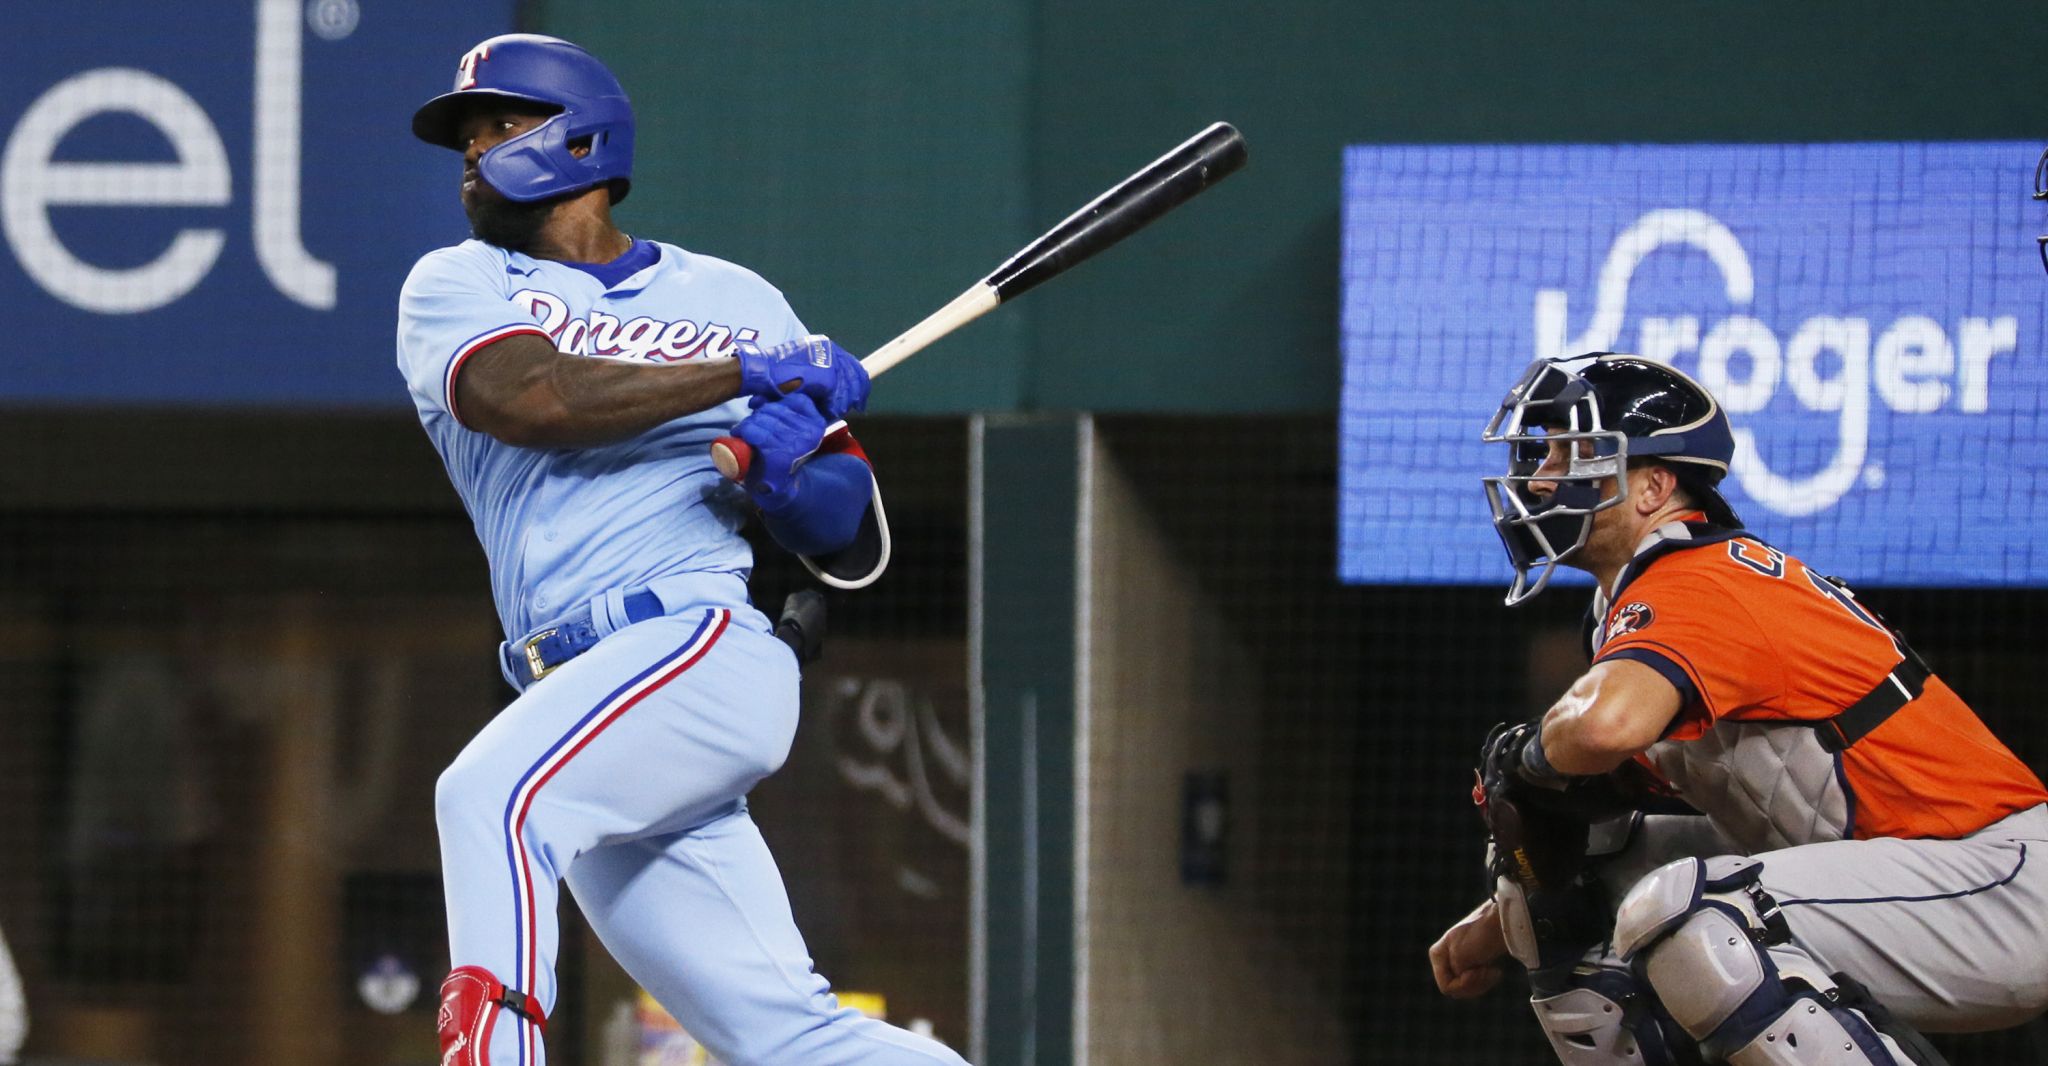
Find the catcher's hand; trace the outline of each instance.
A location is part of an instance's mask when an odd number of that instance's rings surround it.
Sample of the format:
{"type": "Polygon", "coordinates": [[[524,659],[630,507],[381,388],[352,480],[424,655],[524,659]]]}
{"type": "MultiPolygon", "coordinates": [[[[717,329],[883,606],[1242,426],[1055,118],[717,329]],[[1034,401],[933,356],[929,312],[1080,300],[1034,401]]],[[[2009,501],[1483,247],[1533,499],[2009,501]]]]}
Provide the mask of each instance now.
{"type": "Polygon", "coordinates": [[[1569,780],[1562,775],[1541,773],[1530,766],[1526,751],[1529,745],[1540,737],[1541,723],[1532,721],[1511,725],[1502,722],[1491,730],[1480,752],[1480,770],[1483,778],[1491,782],[1504,783],[1512,777],[1528,785],[1554,790],[1561,790],[1569,780]]]}
{"type": "Polygon", "coordinates": [[[1583,870],[1589,819],[1565,801],[1570,781],[1561,777],[1546,785],[1536,785],[1524,771],[1522,750],[1541,726],[1532,722],[1512,726],[1504,723],[1493,728],[1481,749],[1474,797],[1493,843],[1493,873],[1513,880],[1528,890],[1565,888],[1583,870]]]}
{"type": "Polygon", "coordinates": [[[1526,722],[1515,725],[1497,724],[1480,749],[1479,774],[1490,795],[1505,795],[1511,790],[1519,805],[1588,824],[1639,808],[1645,795],[1633,772],[1625,779],[1621,772],[1578,777],[1548,771],[1548,761],[1528,759],[1526,748],[1537,741],[1541,728],[1540,722],[1526,722]]]}

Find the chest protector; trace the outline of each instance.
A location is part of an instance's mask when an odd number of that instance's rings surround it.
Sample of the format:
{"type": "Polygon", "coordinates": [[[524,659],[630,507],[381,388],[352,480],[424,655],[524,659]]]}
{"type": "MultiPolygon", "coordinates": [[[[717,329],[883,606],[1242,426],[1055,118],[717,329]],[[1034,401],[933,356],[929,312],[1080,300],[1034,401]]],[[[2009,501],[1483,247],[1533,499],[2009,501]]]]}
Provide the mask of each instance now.
{"type": "MultiPolygon", "coordinates": [[[[1740,709],[1712,724],[1701,736],[1687,740],[1661,740],[1645,753],[1654,768],[1725,835],[1749,853],[1849,838],[1853,831],[1855,805],[1842,764],[1843,752],[1920,694],[1930,672],[1901,636],[1860,603],[1857,608],[1889,633],[1902,658],[1870,691],[1833,716],[1822,720],[1745,719],[1740,709]]],[[[1661,528],[1641,550],[1622,578],[1621,588],[1661,556],[1754,535],[1698,523],[1674,523],[1661,528]]],[[[1607,638],[1604,622],[1609,599],[1598,595],[1587,622],[1589,647],[1596,656],[1607,638]]],[[[1853,593],[1837,580],[1824,578],[1841,596],[1853,600],[1853,593]]]]}
{"type": "Polygon", "coordinates": [[[1850,826],[1850,801],[1839,765],[1840,755],[1823,747],[1816,729],[1804,723],[1722,721],[1695,740],[1658,742],[1646,754],[1659,773],[1745,852],[1752,854],[1791,846],[1846,839],[1850,826]]]}

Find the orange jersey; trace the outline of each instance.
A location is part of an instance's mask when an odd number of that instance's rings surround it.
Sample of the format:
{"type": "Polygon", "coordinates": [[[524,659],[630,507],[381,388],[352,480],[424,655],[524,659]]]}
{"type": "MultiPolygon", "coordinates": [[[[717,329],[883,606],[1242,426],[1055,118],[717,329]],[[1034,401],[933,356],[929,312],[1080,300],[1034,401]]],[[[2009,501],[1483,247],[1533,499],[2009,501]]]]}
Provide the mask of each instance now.
{"type": "Polygon", "coordinates": [[[1665,527],[1666,539],[1641,553],[1627,570],[1594,631],[1595,662],[1627,658],[1655,668],[1679,689],[1683,707],[1663,740],[1641,758],[1740,842],[1756,850],[1846,837],[1961,838],[2013,812],[2048,802],[2042,783],[1939,678],[1920,675],[1890,631],[1848,593],[1799,561],[1749,535],[1693,525],[1665,527]],[[1830,722],[1841,723],[1851,734],[1846,747],[1830,722]],[[1859,738],[1848,722],[1877,724],[1859,738]]]}

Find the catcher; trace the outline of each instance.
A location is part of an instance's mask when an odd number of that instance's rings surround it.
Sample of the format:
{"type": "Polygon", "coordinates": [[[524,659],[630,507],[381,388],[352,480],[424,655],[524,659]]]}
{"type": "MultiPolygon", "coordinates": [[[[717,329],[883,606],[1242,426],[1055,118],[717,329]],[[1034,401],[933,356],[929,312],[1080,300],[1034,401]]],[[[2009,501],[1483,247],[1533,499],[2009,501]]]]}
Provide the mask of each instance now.
{"type": "Polygon", "coordinates": [[[1515,570],[1509,605],[1541,593],[1561,564],[1596,578],[1586,634],[1592,665],[1538,721],[1497,728],[1484,747],[1476,796],[1490,831],[1495,894],[1443,934],[1428,952],[1439,989],[1452,998],[1474,998],[1498,984],[1509,956],[1528,969],[1535,1015],[1560,1059],[1570,1066],[1719,1062],[1745,1066],[1939,1063],[1920,1031],[1980,1031],[2020,1024],[2048,1006],[2048,790],[1879,616],[1843,585],[1746,531],[1716,488],[1737,448],[1727,417],[1704,387],[1669,367],[1632,355],[1602,354],[1530,365],[1487,427],[1483,439],[1512,449],[1508,474],[1484,479],[1494,520],[1515,570]]]}

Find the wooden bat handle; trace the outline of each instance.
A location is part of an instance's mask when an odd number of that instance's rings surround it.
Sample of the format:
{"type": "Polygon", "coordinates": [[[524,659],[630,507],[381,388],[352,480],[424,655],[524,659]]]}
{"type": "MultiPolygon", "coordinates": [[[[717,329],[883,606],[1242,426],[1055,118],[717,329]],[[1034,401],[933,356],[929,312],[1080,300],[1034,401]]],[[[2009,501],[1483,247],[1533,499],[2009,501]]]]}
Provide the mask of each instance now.
{"type": "Polygon", "coordinates": [[[876,378],[944,336],[998,306],[1000,300],[994,288],[984,281],[969,288],[947,304],[861,360],[871,379],[876,378]]]}
{"type": "MultiPolygon", "coordinates": [[[[980,281],[947,304],[861,360],[861,364],[872,380],[936,341],[999,305],[1000,301],[994,287],[980,281]]],[[[753,449],[745,441],[727,434],[716,439],[711,447],[711,457],[723,476],[734,481],[743,480],[753,460],[753,449]]]]}

